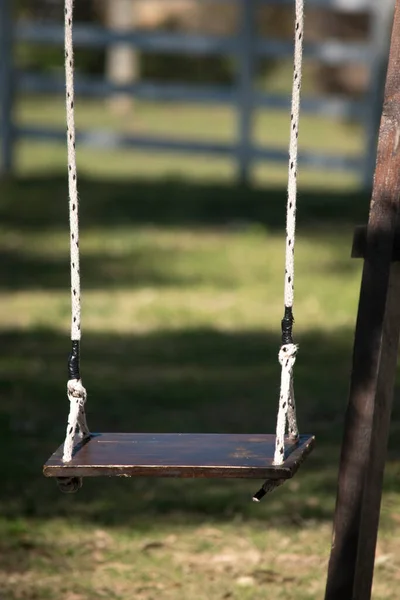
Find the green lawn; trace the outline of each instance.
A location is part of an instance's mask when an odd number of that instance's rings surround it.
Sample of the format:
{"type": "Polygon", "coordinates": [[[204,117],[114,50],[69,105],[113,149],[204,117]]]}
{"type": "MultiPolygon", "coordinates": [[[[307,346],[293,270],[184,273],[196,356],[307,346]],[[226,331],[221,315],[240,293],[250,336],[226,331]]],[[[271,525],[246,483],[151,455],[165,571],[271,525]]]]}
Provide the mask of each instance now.
{"type": "MultiPolygon", "coordinates": [[[[117,115],[108,109],[108,103],[78,98],[76,118],[78,129],[87,129],[93,127],[104,130],[111,129],[133,134],[233,143],[237,136],[236,111],[228,108],[193,105],[136,103],[131,115],[117,115]]],[[[91,149],[79,153],[79,166],[81,171],[94,178],[130,178],[135,177],[187,179],[201,183],[208,180],[230,183],[235,173],[235,165],[231,160],[212,156],[179,155],[136,151],[132,152],[119,151],[105,152],[101,150],[91,149]]],[[[305,115],[302,118],[300,133],[300,148],[330,154],[345,154],[353,157],[361,154],[364,142],[362,128],[358,125],[305,115]]],[[[65,164],[65,148],[61,145],[34,143],[30,141],[18,144],[17,164],[19,173],[26,174],[63,169],[65,164]]],[[[64,101],[62,97],[54,97],[51,101],[38,97],[27,102],[22,99],[17,104],[15,117],[20,124],[44,123],[49,126],[65,129],[64,101]]],[[[266,111],[260,110],[255,113],[253,126],[255,143],[263,145],[287,149],[290,115],[281,111],[266,111]]],[[[320,186],[330,189],[344,190],[355,189],[357,185],[357,177],[350,173],[333,175],[324,171],[302,169],[299,173],[299,181],[302,186],[314,188],[320,186]]],[[[256,184],[282,187],[287,181],[287,165],[274,165],[256,164],[253,169],[252,178],[256,184]]]]}
{"type": "MultiPolygon", "coordinates": [[[[300,345],[295,377],[300,429],[317,435],[317,448],[295,478],[256,506],[250,500],[259,482],[127,479],[86,481],[78,495],[64,496],[40,474],[43,462],[63,440],[68,408],[66,393],[66,361],[69,350],[69,283],[67,203],[63,148],[22,143],[18,151],[18,178],[0,184],[0,338],[2,350],[0,360],[0,584],[4,600],[173,599],[257,599],[311,600],[323,598],[335,494],[338,455],[347,393],[361,264],[349,259],[353,225],[367,220],[369,198],[349,189],[355,182],[322,174],[304,174],[299,203],[296,260],[296,340],[300,345]]],[[[285,206],[284,171],[266,168],[262,177],[270,183],[247,190],[234,186],[231,165],[198,158],[142,157],[137,153],[79,153],[80,174],[83,298],[82,372],[88,392],[88,419],[92,430],[274,432],[279,382],[278,348],[283,299],[283,262],[285,206]]],[[[400,577],[398,524],[400,508],[398,431],[400,427],[400,411],[395,403],[377,557],[374,599],[394,599],[400,577]]],[[[144,106],[136,109],[144,125],[174,127],[181,134],[190,135],[190,123],[201,135],[231,136],[233,124],[230,114],[209,113],[186,107],[181,115],[144,106]]],[[[329,130],[334,144],[345,144],[349,153],[358,150],[353,127],[304,122],[306,142],[320,147],[329,130]]],[[[61,115],[52,104],[32,102],[19,106],[21,118],[37,120],[43,111],[48,122],[60,123],[61,115]]],[[[77,115],[93,125],[104,110],[89,104],[77,115]]],[[[264,129],[278,127],[274,118],[264,115],[264,129]]],[[[118,126],[115,118],[105,114],[106,125],[118,126]]]]}

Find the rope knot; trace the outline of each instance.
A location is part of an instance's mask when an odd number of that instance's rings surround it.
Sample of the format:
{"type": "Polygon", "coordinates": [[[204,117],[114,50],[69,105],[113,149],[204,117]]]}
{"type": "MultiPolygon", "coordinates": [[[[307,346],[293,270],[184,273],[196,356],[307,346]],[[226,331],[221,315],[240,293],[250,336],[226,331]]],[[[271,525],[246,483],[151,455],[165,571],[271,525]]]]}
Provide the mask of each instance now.
{"type": "Polygon", "coordinates": [[[86,402],[87,398],[87,394],[86,390],[83,385],[81,379],[70,379],[67,384],[67,394],[70,401],[71,402],[79,401],[77,402],[83,407],[86,402]]]}
{"type": "Polygon", "coordinates": [[[281,382],[279,406],[276,433],[276,441],[274,459],[274,464],[278,465],[283,463],[285,459],[285,439],[286,425],[288,425],[288,434],[291,439],[296,439],[298,436],[298,430],[296,417],[294,391],[293,384],[293,370],[298,350],[298,345],[291,343],[282,345],[279,352],[279,361],[281,365],[281,382]]]}
{"type": "Polygon", "coordinates": [[[279,357],[279,361],[282,367],[288,369],[292,369],[295,363],[297,355],[298,349],[298,344],[284,344],[280,349],[278,357],[279,357]]]}
{"type": "Polygon", "coordinates": [[[67,462],[71,461],[73,453],[74,440],[77,428],[81,440],[91,435],[87,425],[84,406],[87,398],[87,393],[82,383],[81,379],[70,379],[67,384],[67,393],[70,404],[70,411],[69,415],[65,442],[64,445],[63,462],[67,462]]]}

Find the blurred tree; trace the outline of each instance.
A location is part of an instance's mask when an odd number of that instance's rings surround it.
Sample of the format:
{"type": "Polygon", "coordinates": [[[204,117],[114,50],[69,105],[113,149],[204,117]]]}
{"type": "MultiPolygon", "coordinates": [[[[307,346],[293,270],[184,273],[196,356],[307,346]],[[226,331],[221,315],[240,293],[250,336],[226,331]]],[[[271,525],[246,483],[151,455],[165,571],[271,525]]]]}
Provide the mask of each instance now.
{"type": "MultiPolygon", "coordinates": [[[[240,17],[237,2],[221,3],[210,0],[111,0],[80,0],[75,2],[76,20],[81,21],[97,21],[114,28],[166,29],[175,31],[200,32],[219,35],[229,35],[237,29],[240,17]]],[[[135,52],[127,46],[113,45],[108,52],[96,50],[77,50],[76,61],[77,69],[87,72],[105,72],[110,81],[121,82],[131,81],[139,76],[139,57],[140,61],[140,76],[158,79],[226,83],[232,81],[235,71],[231,57],[191,57],[171,55],[153,55],[135,52]]],[[[307,8],[306,37],[312,41],[320,41],[332,38],[353,41],[366,39],[371,25],[367,14],[349,12],[349,0],[341,0],[347,12],[340,12],[340,1],[337,10],[307,8]]],[[[313,88],[324,92],[356,96],[364,92],[368,77],[368,70],[359,65],[342,65],[332,68],[316,63],[309,68],[313,88]]],[[[257,18],[258,33],[268,37],[291,38],[293,25],[293,7],[276,5],[260,7],[257,18]]],[[[20,15],[41,20],[62,20],[64,0],[15,0],[15,4],[20,15]]],[[[36,47],[25,50],[25,61],[30,67],[53,68],[60,63],[59,49],[36,47]]],[[[274,75],[274,69],[282,64],[280,60],[260,62],[262,77],[271,79],[274,75]]],[[[357,6],[361,4],[367,0],[357,0],[357,6]]],[[[289,86],[290,72],[288,68],[287,74],[289,86]]]]}
{"type": "MultiPolygon", "coordinates": [[[[29,16],[42,21],[49,21],[62,20],[63,16],[64,0],[16,0],[15,4],[20,16],[29,16]]],[[[85,21],[91,20],[93,16],[93,0],[84,0],[75,3],[74,9],[77,16],[78,20],[85,21]]]]}
{"type": "MultiPolygon", "coordinates": [[[[16,62],[19,68],[43,71],[63,69],[63,49],[59,46],[20,43],[16,48],[16,62]]],[[[51,22],[62,23],[64,18],[64,0],[16,0],[15,11],[17,18],[30,19],[40,22],[51,22]]],[[[88,73],[104,73],[104,51],[97,49],[86,49],[82,50],[78,48],[75,53],[75,62],[77,71],[88,73]]],[[[82,22],[90,22],[97,19],[96,8],[96,0],[80,0],[75,3],[76,20],[82,22]]]]}

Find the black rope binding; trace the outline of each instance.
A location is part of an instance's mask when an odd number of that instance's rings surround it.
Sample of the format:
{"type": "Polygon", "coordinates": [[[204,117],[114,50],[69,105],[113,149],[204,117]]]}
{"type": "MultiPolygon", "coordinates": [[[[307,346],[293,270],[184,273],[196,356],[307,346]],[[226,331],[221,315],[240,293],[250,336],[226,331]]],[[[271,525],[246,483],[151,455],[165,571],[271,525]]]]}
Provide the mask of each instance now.
{"type": "Polygon", "coordinates": [[[72,340],[72,347],[71,352],[68,359],[68,370],[69,380],[74,379],[79,380],[81,379],[80,374],[80,344],[79,340],[72,340]]]}
{"type": "Polygon", "coordinates": [[[285,479],[281,479],[273,480],[269,479],[264,482],[264,483],[262,487],[254,494],[252,498],[254,502],[260,502],[265,495],[274,491],[274,490],[285,482],[285,479]]]}
{"type": "Polygon", "coordinates": [[[294,321],[294,319],[292,311],[292,307],[285,306],[284,316],[281,322],[282,334],[282,345],[289,344],[293,344],[292,330],[294,321]]]}
{"type": "MultiPolygon", "coordinates": [[[[282,334],[282,347],[286,344],[293,344],[292,330],[293,326],[294,320],[292,309],[293,308],[289,306],[285,306],[284,316],[281,322],[282,334]]],[[[278,487],[284,483],[285,479],[279,479],[273,480],[269,479],[264,482],[262,487],[254,494],[253,499],[254,502],[260,502],[265,495],[274,491],[278,487]]]]}

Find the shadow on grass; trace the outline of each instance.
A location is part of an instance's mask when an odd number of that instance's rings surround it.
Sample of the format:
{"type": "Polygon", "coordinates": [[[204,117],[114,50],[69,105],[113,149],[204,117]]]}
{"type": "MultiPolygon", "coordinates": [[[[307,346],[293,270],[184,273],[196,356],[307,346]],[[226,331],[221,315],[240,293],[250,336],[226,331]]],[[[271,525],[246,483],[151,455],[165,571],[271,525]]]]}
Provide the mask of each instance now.
{"type": "MultiPolygon", "coordinates": [[[[286,191],[282,190],[254,190],[237,187],[193,184],[176,181],[92,181],[84,178],[80,183],[82,234],[97,227],[103,228],[140,226],[175,227],[204,227],[226,231],[253,231],[253,227],[263,232],[267,241],[269,231],[282,230],[282,241],[285,224],[286,191]]],[[[182,248],[147,244],[131,247],[128,252],[114,247],[111,253],[107,247],[107,240],[103,231],[97,235],[100,242],[104,234],[104,246],[95,253],[82,253],[82,268],[86,289],[122,287],[181,285],[198,285],[201,270],[183,273],[173,269],[182,259],[182,248]]],[[[68,238],[67,189],[64,177],[22,179],[0,184],[0,221],[4,227],[15,231],[23,238],[24,233],[32,231],[43,236],[60,228],[68,238]]],[[[324,272],[343,272],[358,268],[356,261],[350,261],[351,231],[348,226],[363,221],[368,201],[363,195],[337,195],[306,193],[301,195],[298,213],[298,232],[312,242],[313,236],[323,236],[323,226],[329,222],[329,235],[341,236],[348,252],[337,254],[329,263],[323,262],[320,266],[324,272]]],[[[11,238],[7,246],[0,247],[0,289],[16,290],[47,289],[65,289],[69,286],[70,268],[67,253],[37,253],[17,238],[11,238]]],[[[207,272],[207,284],[211,283],[217,288],[231,289],[236,283],[235,274],[222,267],[216,272],[207,272]]],[[[208,255],[204,254],[203,260],[212,261],[212,252],[208,255]]],[[[335,247],[340,248],[341,238],[334,239],[335,247]]],[[[118,233],[113,232],[114,240],[118,238],[118,233]]]]}
{"type": "MultiPolygon", "coordinates": [[[[196,238],[184,248],[170,238],[168,247],[164,244],[157,244],[157,234],[153,234],[145,245],[120,251],[88,253],[82,252],[81,267],[85,290],[102,290],[175,287],[195,288],[203,283],[212,287],[217,293],[220,289],[227,291],[237,289],[238,281],[234,263],[230,262],[224,252],[223,243],[213,249],[212,241],[207,249],[203,247],[201,251],[196,247],[196,238]],[[192,268],[188,269],[188,258],[192,261],[192,268]]],[[[60,254],[45,250],[41,252],[34,252],[27,241],[23,247],[0,248],[0,290],[64,290],[67,296],[70,285],[70,266],[68,252],[68,235],[66,231],[64,252],[60,254]]],[[[359,271],[360,262],[350,259],[348,250],[351,243],[350,234],[346,232],[337,233],[337,238],[329,242],[334,250],[333,255],[313,266],[313,273],[320,277],[326,273],[342,275],[359,271]]],[[[254,236],[259,246],[260,255],[264,256],[265,264],[259,266],[258,281],[263,281],[267,284],[270,265],[274,260],[280,248],[277,242],[274,247],[275,253],[271,259],[271,242],[266,234],[263,244],[254,236]]],[[[316,244],[320,244],[324,234],[311,234],[307,236],[307,241],[312,241],[314,235],[316,244]]],[[[114,231],[112,235],[113,243],[118,239],[118,231],[114,231]]],[[[131,236],[136,236],[136,230],[132,230],[131,236]]],[[[226,239],[226,245],[232,240],[226,239]]]]}
{"type": "MultiPolygon", "coordinates": [[[[80,211],[82,226],[145,224],[180,226],[191,224],[202,226],[235,226],[244,222],[260,223],[269,229],[285,227],[285,215],[286,191],[281,189],[251,189],[238,186],[189,183],[178,180],[92,180],[81,176],[79,184],[81,201],[80,211]]],[[[0,218],[3,225],[24,228],[67,226],[67,182],[64,176],[24,178],[0,183],[0,218]]],[[[369,197],[360,193],[335,193],[306,191],[299,194],[298,223],[300,228],[318,222],[349,224],[365,223],[368,215],[369,197]]]]}
{"type": "MultiPolygon", "coordinates": [[[[129,254],[125,253],[121,256],[98,252],[93,256],[82,255],[81,262],[81,270],[84,275],[85,289],[91,289],[134,288],[146,286],[155,286],[159,288],[165,286],[195,285],[199,283],[198,276],[187,274],[180,276],[171,272],[171,266],[178,257],[175,249],[157,248],[148,247],[136,250],[130,249],[129,254]]],[[[26,246],[23,252],[19,249],[7,250],[0,250],[0,289],[11,290],[35,290],[39,289],[56,290],[68,290],[70,285],[70,268],[69,257],[65,254],[61,256],[55,256],[48,252],[45,256],[32,253],[26,246]]],[[[227,275],[218,274],[218,287],[229,288],[233,287],[232,278],[227,275]]],[[[68,239],[66,232],[65,240],[67,251],[68,239]]]]}
{"type": "MultiPolygon", "coordinates": [[[[57,333],[40,331],[3,333],[0,339],[3,350],[1,361],[0,416],[1,471],[0,510],[3,516],[45,518],[65,516],[118,526],[135,523],[135,527],[150,528],[159,520],[160,528],[166,516],[180,522],[201,520],[252,519],[270,523],[302,524],[305,519],[330,519],[334,504],[338,454],[347,393],[352,337],[351,332],[344,330],[328,336],[316,332],[300,335],[301,352],[296,368],[296,386],[300,429],[317,434],[317,448],[293,481],[265,499],[261,505],[253,505],[249,500],[260,482],[255,481],[112,479],[90,479],[76,496],[62,496],[54,483],[41,476],[42,464],[63,440],[68,406],[65,394],[66,372],[65,364],[69,346],[67,337],[57,333]]],[[[195,330],[182,333],[168,332],[138,336],[120,336],[88,333],[85,337],[83,359],[84,381],[89,393],[88,422],[94,431],[274,432],[279,380],[279,367],[275,356],[280,339],[272,334],[248,332],[222,333],[212,330],[195,330]]],[[[390,485],[400,492],[400,482],[393,480],[390,485]]]]}

